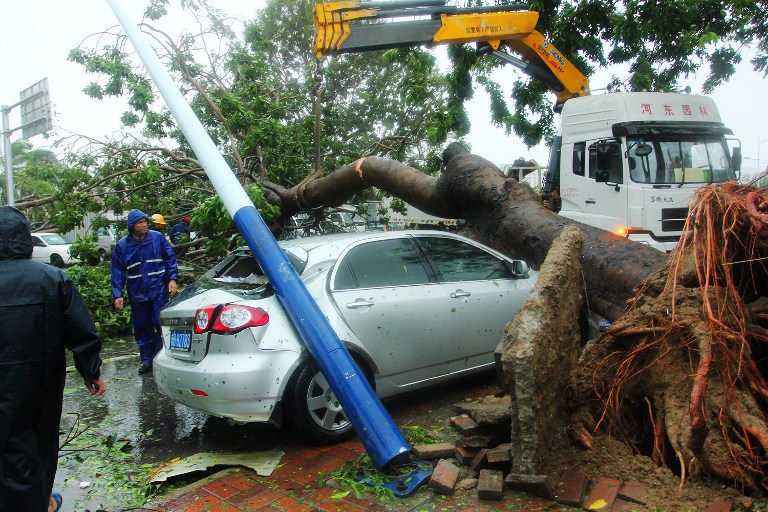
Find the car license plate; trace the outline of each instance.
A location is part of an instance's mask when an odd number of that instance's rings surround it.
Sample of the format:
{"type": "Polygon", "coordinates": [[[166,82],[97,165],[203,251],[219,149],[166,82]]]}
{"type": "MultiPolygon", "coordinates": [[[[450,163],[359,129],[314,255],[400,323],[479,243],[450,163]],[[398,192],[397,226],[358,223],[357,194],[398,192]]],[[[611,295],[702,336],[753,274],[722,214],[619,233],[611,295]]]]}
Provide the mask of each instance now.
{"type": "Polygon", "coordinates": [[[175,350],[188,351],[190,350],[191,340],[191,331],[171,331],[170,338],[170,348],[175,350]]]}

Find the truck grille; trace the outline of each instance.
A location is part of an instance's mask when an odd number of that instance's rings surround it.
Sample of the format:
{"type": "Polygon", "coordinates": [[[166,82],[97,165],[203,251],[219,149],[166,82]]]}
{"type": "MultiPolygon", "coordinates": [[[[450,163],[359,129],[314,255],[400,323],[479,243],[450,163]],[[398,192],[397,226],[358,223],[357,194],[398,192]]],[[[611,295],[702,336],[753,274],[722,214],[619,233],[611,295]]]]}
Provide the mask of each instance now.
{"type": "Polygon", "coordinates": [[[683,230],[688,214],[688,208],[668,208],[661,210],[662,220],[662,227],[661,228],[663,232],[678,232],[683,230]]]}

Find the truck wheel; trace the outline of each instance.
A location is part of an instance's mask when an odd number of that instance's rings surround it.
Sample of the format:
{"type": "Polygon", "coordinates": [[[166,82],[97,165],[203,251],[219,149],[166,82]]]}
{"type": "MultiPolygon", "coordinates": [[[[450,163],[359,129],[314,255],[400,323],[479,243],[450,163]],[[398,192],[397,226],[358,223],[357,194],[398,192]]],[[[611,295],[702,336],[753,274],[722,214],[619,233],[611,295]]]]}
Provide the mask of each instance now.
{"type": "Polygon", "coordinates": [[[62,257],[58,254],[52,254],[50,257],[50,264],[58,268],[63,268],[64,266],[64,262],[62,257]]]}
{"type": "MultiPolygon", "coordinates": [[[[303,363],[297,371],[298,376],[293,391],[292,403],[295,425],[298,434],[308,440],[324,444],[335,444],[351,438],[356,434],[354,428],[322,373],[313,361],[309,360],[303,363]]],[[[369,382],[371,378],[367,368],[360,367],[369,382]]]]}
{"type": "Polygon", "coordinates": [[[107,260],[107,256],[106,251],[105,249],[99,249],[98,252],[100,261],[102,261],[102,262],[107,260]]]}

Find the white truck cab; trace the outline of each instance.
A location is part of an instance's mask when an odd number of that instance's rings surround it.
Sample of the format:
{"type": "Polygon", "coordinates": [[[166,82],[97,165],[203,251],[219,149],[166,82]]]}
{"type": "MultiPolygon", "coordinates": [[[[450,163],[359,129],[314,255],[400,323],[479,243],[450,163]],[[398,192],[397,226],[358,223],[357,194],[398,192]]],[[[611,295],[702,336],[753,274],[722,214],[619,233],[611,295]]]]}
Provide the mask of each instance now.
{"type": "Polygon", "coordinates": [[[733,133],[723,125],[715,101],[705,96],[676,93],[622,92],[574,98],[565,102],[562,109],[560,136],[556,138],[542,192],[552,209],[567,217],[630,238],[666,252],[673,250],[680,237],[687,217],[689,204],[695,190],[702,185],[738,179],[741,161],[740,142],[730,155],[725,136],[733,133]]]}

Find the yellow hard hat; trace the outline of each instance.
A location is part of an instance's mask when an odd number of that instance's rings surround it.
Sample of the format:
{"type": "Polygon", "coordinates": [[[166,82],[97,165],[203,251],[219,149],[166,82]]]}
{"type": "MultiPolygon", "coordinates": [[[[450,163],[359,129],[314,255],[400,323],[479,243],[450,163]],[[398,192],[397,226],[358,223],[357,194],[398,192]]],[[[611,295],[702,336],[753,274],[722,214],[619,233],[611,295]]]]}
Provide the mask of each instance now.
{"type": "Polygon", "coordinates": [[[164,225],[166,224],[164,218],[161,214],[154,214],[150,217],[154,224],[164,225]]]}

